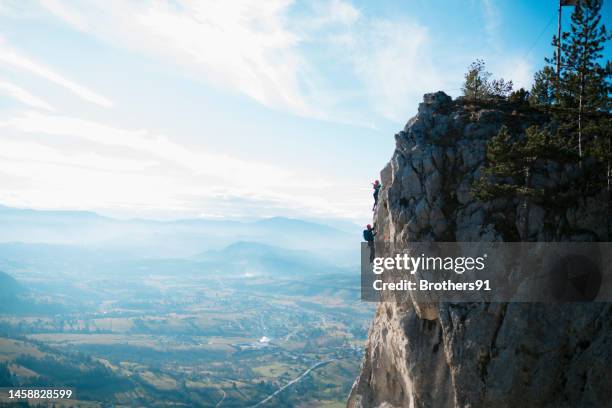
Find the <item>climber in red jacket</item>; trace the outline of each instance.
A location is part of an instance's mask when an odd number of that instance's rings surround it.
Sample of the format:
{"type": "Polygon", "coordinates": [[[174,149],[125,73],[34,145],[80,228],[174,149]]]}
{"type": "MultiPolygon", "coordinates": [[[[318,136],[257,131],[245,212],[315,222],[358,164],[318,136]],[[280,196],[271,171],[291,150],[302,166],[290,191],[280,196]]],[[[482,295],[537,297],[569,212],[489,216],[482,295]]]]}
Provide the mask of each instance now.
{"type": "Polygon", "coordinates": [[[372,183],[372,184],[374,192],[373,191],[374,203],[372,210],[373,211],[374,211],[378,203],[378,200],[379,192],[382,186],[378,179],[374,181],[376,182],[372,183]]]}

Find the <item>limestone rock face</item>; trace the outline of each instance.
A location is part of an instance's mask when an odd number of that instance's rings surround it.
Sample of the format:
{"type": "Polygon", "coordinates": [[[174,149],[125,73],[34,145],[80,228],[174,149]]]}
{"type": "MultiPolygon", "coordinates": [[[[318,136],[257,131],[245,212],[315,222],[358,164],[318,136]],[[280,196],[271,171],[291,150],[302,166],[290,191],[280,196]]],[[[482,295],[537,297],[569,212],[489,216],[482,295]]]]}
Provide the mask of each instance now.
{"type": "MultiPolygon", "coordinates": [[[[371,328],[360,375],[355,382],[348,401],[348,408],[385,407],[599,407],[608,405],[612,399],[612,305],[608,303],[576,304],[478,303],[432,304],[411,297],[406,303],[380,303],[371,328]]],[[[536,112],[518,112],[501,102],[483,106],[453,100],[442,92],[425,95],[417,113],[396,136],[396,151],[381,173],[383,187],[374,220],[378,231],[377,240],[394,243],[432,241],[508,241],[512,240],[555,241],[606,240],[606,212],[597,198],[585,198],[569,209],[557,213],[534,205],[530,211],[528,237],[515,237],[520,214],[519,202],[482,202],[473,197],[471,186],[482,170],[486,157],[487,142],[505,124],[524,129],[533,124],[547,123],[549,119],[536,112]]],[[[580,172],[574,168],[562,168],[554,163],[546,163],[535,183],[557,183],[561,186],[580,172]]]]}

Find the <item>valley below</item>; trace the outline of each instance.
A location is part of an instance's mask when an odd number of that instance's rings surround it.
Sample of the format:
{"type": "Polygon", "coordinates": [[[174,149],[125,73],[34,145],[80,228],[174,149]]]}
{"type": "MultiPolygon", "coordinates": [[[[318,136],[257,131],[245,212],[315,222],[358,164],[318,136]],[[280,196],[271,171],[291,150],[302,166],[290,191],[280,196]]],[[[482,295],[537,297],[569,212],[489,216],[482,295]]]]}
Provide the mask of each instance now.
{"type": "MultiPolygon", "coordinates": [[[[146,257],[69,245],[13,243],[0,244],[0,269],[14,291],[0,297],[0,386],[18,388],[72,388],[75,394],[70,401],[48,401],[48,405],[113,406],[145,406],[274,407],[301,406],[342,407],[358,373],[373,307],[359,300],[359,275],[353,268],[335,265],[310,254],[252,242],[238,242],[219,250],[207,251],[188,257],[146,257]]],[[[9,402],[4,394],[2,402],[9,402]]]]}

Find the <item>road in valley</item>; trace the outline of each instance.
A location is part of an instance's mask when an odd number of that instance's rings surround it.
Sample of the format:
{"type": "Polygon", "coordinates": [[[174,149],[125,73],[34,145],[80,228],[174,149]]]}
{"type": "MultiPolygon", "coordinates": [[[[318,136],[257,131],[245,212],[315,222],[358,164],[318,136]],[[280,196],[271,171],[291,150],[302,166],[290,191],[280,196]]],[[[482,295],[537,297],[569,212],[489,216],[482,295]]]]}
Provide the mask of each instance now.
{"type": "Polygon", "coordinates": [[[320,367],[330,363],[338,359],[332,359],[328,360],[322,361],[315,364],[310,367],[300,375],[294,379],[278,389],[267,397],[258,403],[248,408],[255,408],[260,406],[264,404],[273,398],[281,392],[287,388],[303,379],[307,375],[312,371],[320,367]]]}

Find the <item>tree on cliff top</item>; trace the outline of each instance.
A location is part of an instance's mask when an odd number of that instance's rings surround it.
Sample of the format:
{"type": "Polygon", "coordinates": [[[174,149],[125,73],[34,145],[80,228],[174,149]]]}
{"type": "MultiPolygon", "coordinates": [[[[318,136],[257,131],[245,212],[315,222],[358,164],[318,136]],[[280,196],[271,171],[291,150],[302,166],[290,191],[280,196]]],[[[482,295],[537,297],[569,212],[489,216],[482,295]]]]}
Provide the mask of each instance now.
{"type": "Polygon", "coordinates": [[[492,74],[486,70],[485,64],[483,60],[478,59],[471,63],[465,76],[465,80],[462,86],[463,95],[467,98],[472,99],[487,99],[499,97],[503,98],[508,96],[512,90],[513,86],[512,81],[506,81],[502,78],[498,79],[491,79],[492,74]]]}

